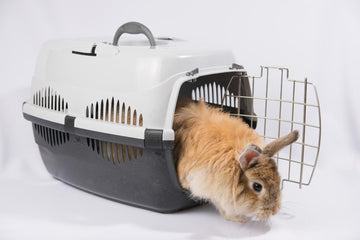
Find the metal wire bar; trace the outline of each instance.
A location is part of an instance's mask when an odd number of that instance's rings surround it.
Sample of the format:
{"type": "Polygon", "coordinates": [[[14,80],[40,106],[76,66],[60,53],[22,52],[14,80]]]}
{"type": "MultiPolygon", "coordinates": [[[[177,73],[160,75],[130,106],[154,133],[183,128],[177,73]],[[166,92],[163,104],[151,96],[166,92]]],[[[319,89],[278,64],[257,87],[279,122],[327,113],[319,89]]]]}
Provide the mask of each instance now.
{"type": "MultiPolygon", "coordinates": [[[[304,146],[317,149],[318,147],[318,146],[307,144],[303,142],[294,142],[293,144],[301,145],[305,145],[304,146]]],[[[278,139],[274,137],[264,136],[260,136],[266,139],[270,139],[273,140],[278,139]]]]}
{"type": "MultiPolygon", "coordinates": [[[[255,90],[254,86],[254,82],[255,78],[253,76],[252,81],[252,95],[250,96],[254,96],[254,88],[255,90]]],[[[253,101],[251,101],[251,115],[253,116],[254,114],[253,101]]],[[[253,128],[253,117],[251,117],[251,128],[253,128]]]]}
{"type": "Polygon", "coordinates": [[[293,121],[282,119],[273,118],[260,116],[254,115],[238,114],[229,114],[232,116],[249,117],[256,117],[256,118],[269,120],[280,121],[288,123],[296,124],[298,125],[310,127],[315,128],[320,128],[320,127],[315,125],[309,124],[293,121]]]}
{"type": "MultiPolygon", "coordinates": [[[[278,119],[279,117],[278,126],[278,138],[280,137],[281,121],[280,121],[282,113],[282,101],[280,101],[279,104],[280,105],[279,108],[279,112],[278,119]]],[[[283,83],[283,70],[281,70],[281,79],[280,96],[280,100],[282,100],[283,83]]],[[[277,153],[277,164],[279,160],[279,153],[277,153]]]]}
{"type": "MultiPolygon", "coordinates": [[[[248,96],[244,96],[240,95],[241,96],[235,95],[230,96],[233,97],[234,97],[246,99],[263,100],[279,102],[283,102],[288,103],[299,105],[305,105],[305,104],[305,103],[293,101],[281,99],[264,98],[248,96]]],[[[308,107],[320,108],[319,107],[318,105],[310,104],[306,104],[308,107]]],[[[231,95],[227,95],[225,96],[229,96],[231,95]]]]}
{"type": "MultiPolygon", "coordinates": [[[[239,95],[238,100],[237,113],[240,114],[240,107],[241,109],[240,103],[241,105],[241,99],[239,95]]],[[[241,83],[241,77],[239,77],[238,92],[240,96],[241,94],[241,85],[242,81],[241,83]]]]}
{"type": "MultiPolygon", "coordinates": [[[[302,142],[305,142],[306,124],[306,111],[307,93],[307,78],[305,78],[304,91],[304,101],[303,116],[303,120],[304,124],[303,127],[302,142]]],[[[301,158],[301,162],[302,162],[301,166],[300,175],[300,181],[299,185],[300,189],[302,185],[303,172],[304,154],[304,145],[302,145],[301,158]]]]}
{"type": "MultiPolygon", "coordinates": [[[[295,82],[293,82],[292,86],[293,90],[292,101],[293,99],[292,108],[292,112],[291,121],[295,120],[294,119],[294,107],[295,93],[296,89],[295,82]]],[[[290,179],[291,171],[291,160],[290,160],[288,166],[288,179],[290,179]]],[[[290,145],[289,158],[290,159],[291,159],[292,155],[292,149],[293,145],[290,145]]],[[[292,123],[291,125],[291,131],[293,131],[293,129],[294,125],[292,123]]]]}
{"type": "Polygon", "coordinates": [[[314,171],[317,165],[317,162],[319,155],[321,143],[321,110],[319,102],[319,99],[317,91],[315,85],[312,85],[314,84],[308,82],[308,86],[309,84],[313,86],[317,103],[319,106],[318,112],[319,126],[319,132],[318,143],[318,147],[315,160],[314,167],[312,170],[311,174],[309,178],[309,180],[307,184],[302,184],[305,185],[309,185],[313,177],[314,171]]]}
{"type": "Polygon", "coordinates": [[[316,165],[307,163],[297,161],[295,160],[291,160],[291,159],[289,160],[288,158],[278,157],[279,160],[290,161],[291,163],[295,163],[300,165],[303,166],[313,167],[316,165]]]}
{"type": "MultiPolygon", "coordinates": [[[[283,186],[283,182],[289,182],[297,184],[299,184],[299,182],[297,181],[292,180],[288,179],[282,179],[282,184],[283,186]]],[[[301,184],[307,186],[311,183],[309,182],[305,183],[303,183],[301,184]]]]}
{"type": "MultiPolygon", "coordinates": [[[[267,114],[267,109],[268,101],[269,100],[265,100],[265,111],[264,126],[264,136],[266,136],[266,130],[267,114]]],[[[268,90],[269,74],[269,69],[267,69],[266,78],[266,99],[268,98],[268,90]]]]}

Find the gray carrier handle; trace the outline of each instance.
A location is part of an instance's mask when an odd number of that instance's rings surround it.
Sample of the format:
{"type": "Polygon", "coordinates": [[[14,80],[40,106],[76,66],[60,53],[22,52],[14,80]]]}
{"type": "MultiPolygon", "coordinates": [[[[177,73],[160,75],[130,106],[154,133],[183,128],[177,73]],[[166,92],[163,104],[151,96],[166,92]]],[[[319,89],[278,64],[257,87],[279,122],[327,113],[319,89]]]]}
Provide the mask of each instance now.
{"type": "Polygon", "coordinates": [[[148,39],[152,48],[156,46],[155,40],[152,33],[151,32],[146,26],[138,22],[128,22],[119,27],[116,32],[113,39],[113,45],[117,46],[120,37],[123,33],[134,34],[144,34],[148,39]]]}

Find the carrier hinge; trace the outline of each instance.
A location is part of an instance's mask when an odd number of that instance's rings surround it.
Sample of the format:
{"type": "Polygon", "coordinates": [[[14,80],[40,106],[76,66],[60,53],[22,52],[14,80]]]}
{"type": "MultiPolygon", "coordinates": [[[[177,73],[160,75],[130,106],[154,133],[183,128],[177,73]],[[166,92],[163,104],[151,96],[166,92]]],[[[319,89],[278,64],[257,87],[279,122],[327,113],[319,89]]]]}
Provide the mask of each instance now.
{"type": "Polygon", "coordinates": [[[199,73],[199,68],[197,68],[193,69],[193,70],[186,73],[186,76],[194,76],[194,75],[199,73]]]}
{"type": "Polygon", "coordinates": [[[243,69],[245,68],[241,65],[235,63],[234,62],[230,68],[229,67],[230,70],[235,69],[243,69]]]}

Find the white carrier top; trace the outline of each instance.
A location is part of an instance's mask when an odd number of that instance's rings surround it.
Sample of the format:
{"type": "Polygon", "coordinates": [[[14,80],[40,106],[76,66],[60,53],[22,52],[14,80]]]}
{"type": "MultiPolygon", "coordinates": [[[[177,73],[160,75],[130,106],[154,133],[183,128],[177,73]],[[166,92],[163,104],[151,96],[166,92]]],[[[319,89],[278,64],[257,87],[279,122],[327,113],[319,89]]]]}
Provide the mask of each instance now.
{"type": "Polygon", "coordinates": [[[176,103],[181,85],[185,82],[201,76],[219,73],[236,72],[244,71],[241,66],[234,64],[234,57],[230,51],[213,49],[200,46],[192,46],[184,41],[163,38],[155,39],[147,28],[136,23],[130,23],[121,27],[116,34],[113,43],[97,40],[52,40],[44,44],[39,55],[32,83],[33,100],[24,103],[23,109],[24,115],[31,118],[40,119],[62,125],[71,124],[65,128],[70,129],[74,128],[139,139],[144,139],[145,129],[159,129],[163,131],[163,140],[174,140],[172,125],[176,103]],[[148,38],[149,42],[144,41],[124,42],[118,45],[119,37],[124,33],[142,33],[148,38]],[[69,124],[69,117],[73,118],[69,124]]]}
{"type": "Polygon", "coordinates": [[[98,91],[106,91],[113,90],[119,93],[125,93],[153,88],[179,74],[188,72],[197,68],[205,72],[213,68],[225,67],[228,69],[234,61],[233,54],[229,51],[209,48],[191,45],[187,42],[175,40],[156,40],[156,47],[151,47],[145,42],[137,42],[145,45],[125,45],[115,46],[109,43],[92,41],[76,40],[52,40],[44,44],[41,50],[34,76],[34,87],[38,87],[36,83],[59,84],[60,83],[76,87],[85,88],[89,87],[98,91]]]}

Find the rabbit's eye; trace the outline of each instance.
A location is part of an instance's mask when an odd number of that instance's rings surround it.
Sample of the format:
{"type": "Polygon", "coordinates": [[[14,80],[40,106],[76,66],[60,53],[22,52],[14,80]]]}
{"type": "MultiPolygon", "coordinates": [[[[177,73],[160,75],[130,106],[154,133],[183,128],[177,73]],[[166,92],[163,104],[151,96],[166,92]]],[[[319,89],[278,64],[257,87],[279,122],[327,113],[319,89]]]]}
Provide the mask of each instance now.
{"type": "Polygon", "coordinates": [[[254,182],[256,183],[253,183],[253,188],[256,192],[260,192],[262,189],[262,185],[258,183],[254,182]]]}

